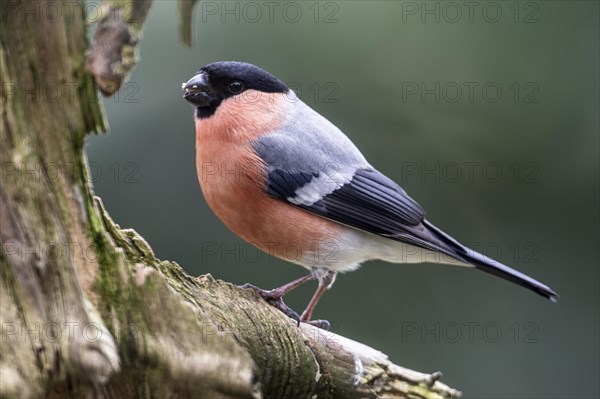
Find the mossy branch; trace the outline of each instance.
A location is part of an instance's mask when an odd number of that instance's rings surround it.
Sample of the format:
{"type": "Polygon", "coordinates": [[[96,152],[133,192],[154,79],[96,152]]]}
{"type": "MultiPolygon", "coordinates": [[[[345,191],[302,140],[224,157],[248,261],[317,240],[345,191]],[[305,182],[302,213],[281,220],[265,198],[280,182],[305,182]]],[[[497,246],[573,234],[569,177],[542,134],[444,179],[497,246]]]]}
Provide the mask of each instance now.
{"type": "Polygon", "coordinates": [[[137,47],[141,39],[143,25],[152,4],[152,0],[101,0],[98,14],[99,16],[92,44],[87,54],[86,67],[93,75],[99,89],[106,95],[111,95],[118,91],[128,74],[139,60],[137,47]]]}

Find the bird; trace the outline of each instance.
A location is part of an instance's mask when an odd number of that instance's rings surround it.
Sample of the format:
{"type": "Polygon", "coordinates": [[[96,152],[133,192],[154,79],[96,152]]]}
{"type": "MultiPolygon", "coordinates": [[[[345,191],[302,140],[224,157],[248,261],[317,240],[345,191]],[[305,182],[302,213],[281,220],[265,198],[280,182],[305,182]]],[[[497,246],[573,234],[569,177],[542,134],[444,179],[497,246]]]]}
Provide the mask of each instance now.
{"type": "Polygon", "coordinates": [[[393,263],[416,263],[429,262],[471,267],[515,283],[555,302],[558,294],[543,283],[467,247],[431,223],[422,207],[396,183],[372,166],[348,137],[330,121],[307,105],[282,81],[270,73],[252,64],[235,61],[220,61],[203,66],[182,86],[184,99],[193,105],[196,135],[196,168],[202,192],[207,204],[226,226],[244,240],[269,254],[300,265],[309,270],[308,274],[278,288],[266,291],[248,283],[242,287],[255,290],[266,300],[291,318],[326,329],[331,325],[325,320],[312,320],[312,314],[320,298],[333,284],[338,273],[355,270],[365,261],[377,259],[393,263]],[[318,286],[303,313],[299,315],[283,303],[283,296],[310,280],[318,280],[318,286]]]}

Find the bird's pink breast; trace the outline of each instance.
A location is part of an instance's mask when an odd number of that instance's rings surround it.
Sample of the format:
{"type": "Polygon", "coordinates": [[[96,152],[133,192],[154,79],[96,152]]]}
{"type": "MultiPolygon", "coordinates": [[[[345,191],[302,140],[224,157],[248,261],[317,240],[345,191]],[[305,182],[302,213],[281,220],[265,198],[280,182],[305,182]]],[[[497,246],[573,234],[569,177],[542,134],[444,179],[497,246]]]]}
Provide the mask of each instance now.
{"type": "Polygon", "coordinates": [[[247,101],[235,101],[235,97],[224,101],[210,118],[196,120],[197,171],[203,193],[208,204],[218,217],[233,231],[241,237],[269,254],[307,265],[311,264],[311,257],[320,256],[323,246],[334,245],[341,228],[338,224],[314,215],[280,200],[272,198],[265,193],[267,181],[267,167],[251,147],[250,141],[268,133],[283,125],[286,104],[283,95],[260,93],[265,97],[247,101]]]}

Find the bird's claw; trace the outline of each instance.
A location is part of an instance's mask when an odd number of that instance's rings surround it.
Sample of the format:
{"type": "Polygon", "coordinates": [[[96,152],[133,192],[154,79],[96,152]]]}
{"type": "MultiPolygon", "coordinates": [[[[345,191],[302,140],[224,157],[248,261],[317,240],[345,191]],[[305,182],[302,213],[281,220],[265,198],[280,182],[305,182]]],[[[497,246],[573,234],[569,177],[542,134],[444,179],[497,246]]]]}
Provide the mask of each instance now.
{"type": "Polygon", "coordinates": [[[239,288],[253,290],[272,306],[279,310],[297,323],[298,327],[301,321],[316,327],[327,331],[331,328],[331,324],[326,320],[301,320],[300,315],[285,304],[281,295],[277,290],[265,290],[248,283],[241,286],[239,288]]]}
{"type": "Polygon", "coordinates": [[[250,289],[256,292],[266,301],[272,306],[279,310],[284,314],[296,322],[298,326],[300,322],[300,317],[297,312],[296,312],[285,304],[281,296],[271,290],[264,290],[251,284],[246,283],[239,288],[246,289],[250,289]]]}
{"type": "Polygon", "coordinates": [[[328,331],[330,330],[331,326],[330,322],[326,320],[322,320],[320,319],[318,320],[313,320],[303,321],[303,322],[311,325],[320,329],[322,329],[328,331]]]}

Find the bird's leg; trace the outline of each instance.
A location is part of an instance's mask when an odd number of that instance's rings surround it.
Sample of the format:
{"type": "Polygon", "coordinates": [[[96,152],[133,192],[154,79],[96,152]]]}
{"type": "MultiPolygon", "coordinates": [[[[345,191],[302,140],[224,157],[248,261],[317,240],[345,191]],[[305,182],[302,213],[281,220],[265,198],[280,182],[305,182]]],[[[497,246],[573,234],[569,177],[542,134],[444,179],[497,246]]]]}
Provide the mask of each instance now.
{"type": "Polygon", "coordinates": [[[316,278],[312,272],[307,275],[292,281],[280,287],[270,290],[264,290],[251,284],[245,284],[240,287],[246,289],[251,289],[258,293],[263,299],[286,315],[299,323],[300,319],[297,313],[283,302],[283,296],[306,282],[316,278]]]}
{"type": "Polygon", "coordinates": [[[312,314],[318,302],[326,290],[332,287],[336,277],[336,272],[324,269],[314,268],[312,274],[318,279],[319,283],[318,287],[306,308],[300,317],[300,321],[308,323],[320,328],[328,330],[330,327],[330,323],[326,320],[311,320],[312,314]]]}

